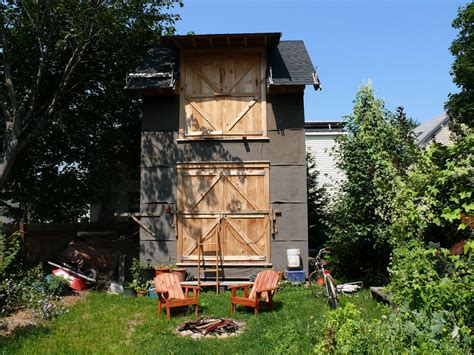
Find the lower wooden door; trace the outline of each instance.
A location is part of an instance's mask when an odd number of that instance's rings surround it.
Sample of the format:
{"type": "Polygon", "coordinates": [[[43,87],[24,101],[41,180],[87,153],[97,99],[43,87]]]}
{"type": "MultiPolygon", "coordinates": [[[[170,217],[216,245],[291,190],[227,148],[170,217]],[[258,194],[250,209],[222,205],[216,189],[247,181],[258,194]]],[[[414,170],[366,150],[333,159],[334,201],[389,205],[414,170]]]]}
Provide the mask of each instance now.
{"type": "Polygon", "coordinates": [[[197,261],[198,255],[198,243],[201,238],[203,245],[203,258],[215,259],[217,244],[218,240],[221,258],[224,263],[265,263],[270,262],[270,228],[271,218],[269,199],[269,164],[260,162],[244,162],[240,163],[178,163],[178,260],[182,262],[189,261],[197,261]]]}

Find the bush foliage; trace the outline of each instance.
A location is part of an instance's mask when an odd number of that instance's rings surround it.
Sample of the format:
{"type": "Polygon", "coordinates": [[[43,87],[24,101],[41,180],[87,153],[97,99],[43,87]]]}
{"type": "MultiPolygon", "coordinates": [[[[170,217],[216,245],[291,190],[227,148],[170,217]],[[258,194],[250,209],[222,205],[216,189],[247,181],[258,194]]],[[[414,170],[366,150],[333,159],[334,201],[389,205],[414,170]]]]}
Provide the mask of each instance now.
{"type": "Polygon", "coordinates": [[[463,216],[471,215],[474,210],[473,196],[474,184],[472,177],[474,173],[474,134],[469,134],[462,137],[453,146],[445,146],[438,144],[434,144],[427,148],[416,162],[410,167],[407,175],[404,179],[398,178],[395,191],[396,191],[392,210],[392,240],[394,244],[414,239],[438,242],[443,246],[449,246],[454,243],[470,236],[471,232],[466,221],[463,216]]]}
{"type": "Polygon", "coordinates": [[[0,230],[0,280],[4,279],[8,276],[9,272],[13,271],[18,265],[18,259],[20,251],[20,241],[18,233],[14,233],[8,237],[3,231],[0,230]]]}
{"type": "Polygon", "coordinates": [[[66,280],[53,276],[44,277],[43,268],[39,265],[29,270],[12,274],[0,281],[0,293],[5,296],[4,304],[0,311],[1,316],[8,315],[18,310],[26,308],[34,311],[43,318],[50,319],[61,313],[63,309],[55,304],[55,301],[61,296],[69,292],[69,285],[66,280]]]}
{"type": "Polygon", "coordinates": [[[325,336],[315,347],[315,353],[354,353],[385,354],[408,353],[442,353],[451,354],[468,353],[472,343],[467,327],[458,327],[451,314],[445,311],[439,311],[429,315],[423,312],[404,310],[397,314],[391,313],[388,308],[379,320],[367,319],[355,305],[349,302],[330,313],[326,320],[324,328],[325,336]]]}

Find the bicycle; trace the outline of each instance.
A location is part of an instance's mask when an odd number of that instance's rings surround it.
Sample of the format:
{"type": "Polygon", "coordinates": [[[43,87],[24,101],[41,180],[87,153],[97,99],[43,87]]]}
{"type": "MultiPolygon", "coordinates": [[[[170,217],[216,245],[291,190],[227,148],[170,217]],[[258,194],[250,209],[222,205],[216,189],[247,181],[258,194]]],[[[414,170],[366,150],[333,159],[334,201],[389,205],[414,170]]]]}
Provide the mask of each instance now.
{"type": "Polygon", "coordinates": [[[336,285],[334,278],[330,275],[330,271],[323,267],[329,263],[323,259],[323,255],[329,253],[329,251],[326,247],[320,250],[315,258],[309,258],[309,263],[315,270],[311,272],[308,278],[309,286],[313,282],[320,280],[320,275],[322,275],[324,279],[324,283],[328,299],[328,303],[334,308],[336,308],[338,304],[338,296],[342,294],[343,295],[350,295],[360,290],[363,286],[363,282],[361,281],[350,282],[338,285],[336,285]]]}
{"type": "Polygon", "coordinates": [[[325,265],[329,263],[323,259],[323,255],[329,253],[329,251],[326,247],[320,250],[315,258],[309,258],[309,263],[315,270],[311,272],[308,278],[309,285],[319,279],[321,275],[324,279],[324,283],[326,291],[328,302],[332,308],[336,308],[338,304],[338,294],[334,279],[331,275],[329,270],[325,269],[325,265]]]}

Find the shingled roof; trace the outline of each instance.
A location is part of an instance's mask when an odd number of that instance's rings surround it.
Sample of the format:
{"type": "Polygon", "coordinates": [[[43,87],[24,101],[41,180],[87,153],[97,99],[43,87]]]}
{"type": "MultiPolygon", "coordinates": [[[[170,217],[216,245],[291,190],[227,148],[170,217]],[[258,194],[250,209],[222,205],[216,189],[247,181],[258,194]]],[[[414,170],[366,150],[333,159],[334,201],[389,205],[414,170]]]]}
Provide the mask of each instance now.
{"type": "MultiPolygon", "coordinates": [[[[316,90],[319,86],[319,81],[317,78],[316,73],[303,41],[297,40],[292,41],[282,41],[277,45],[268,47],[268,75],[269,85],[273,86],[294,85],[315,85],[316,90]]],[[[133,73],[129,74],[126,87],[128,89],[173,88],[175,78],[179,75],[179,49],[173,48],[167,48],[160,45],[150,50],[142,65],[133,73]]]]}
{"type": "Polygon", "coordinates": [[[267,56],[268,65],[272,72],[273,85],[314,85],[313,75],[315,74],[315,70],[307,51],[303,41],[297,40],[293,41],[281,41],[278,46],[268,50],[268,58],[267,56]]]}
{"type": "Polygon", "coordinates": [[[449,116],[445,113],[442,114],[431,119],[421,124],[413,130],[416,136],[416,143],[421,146],[423,146],[433,139],[438,132],[445,126],[449,123],[449,116]]]}

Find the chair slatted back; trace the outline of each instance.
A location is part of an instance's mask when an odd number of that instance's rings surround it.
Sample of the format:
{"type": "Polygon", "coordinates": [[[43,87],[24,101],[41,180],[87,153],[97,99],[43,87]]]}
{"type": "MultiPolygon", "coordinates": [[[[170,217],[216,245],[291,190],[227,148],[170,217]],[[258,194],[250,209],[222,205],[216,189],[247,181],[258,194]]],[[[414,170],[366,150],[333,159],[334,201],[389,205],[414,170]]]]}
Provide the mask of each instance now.
{"type": "MultiPolygon", "coordinates": [[[[262,289],[276,288],[278,284],[279,278],[279,273],[271,270],[266,270],[258,273],[254,284],[249,295],[249,299],[255,299],[257,291],[264,290],[262,289]]],[[[266,296],[266,292],[265,294],[261,296],[266,296]]]]}
{"type": "Polygon", "coordinates": [[[170,299],[185,299],[185,298],[178,276],[173,273],[163,273],[156,276],[155,281],[155,285],[157,290],[163,290],[167,291],[170,299]]]}

